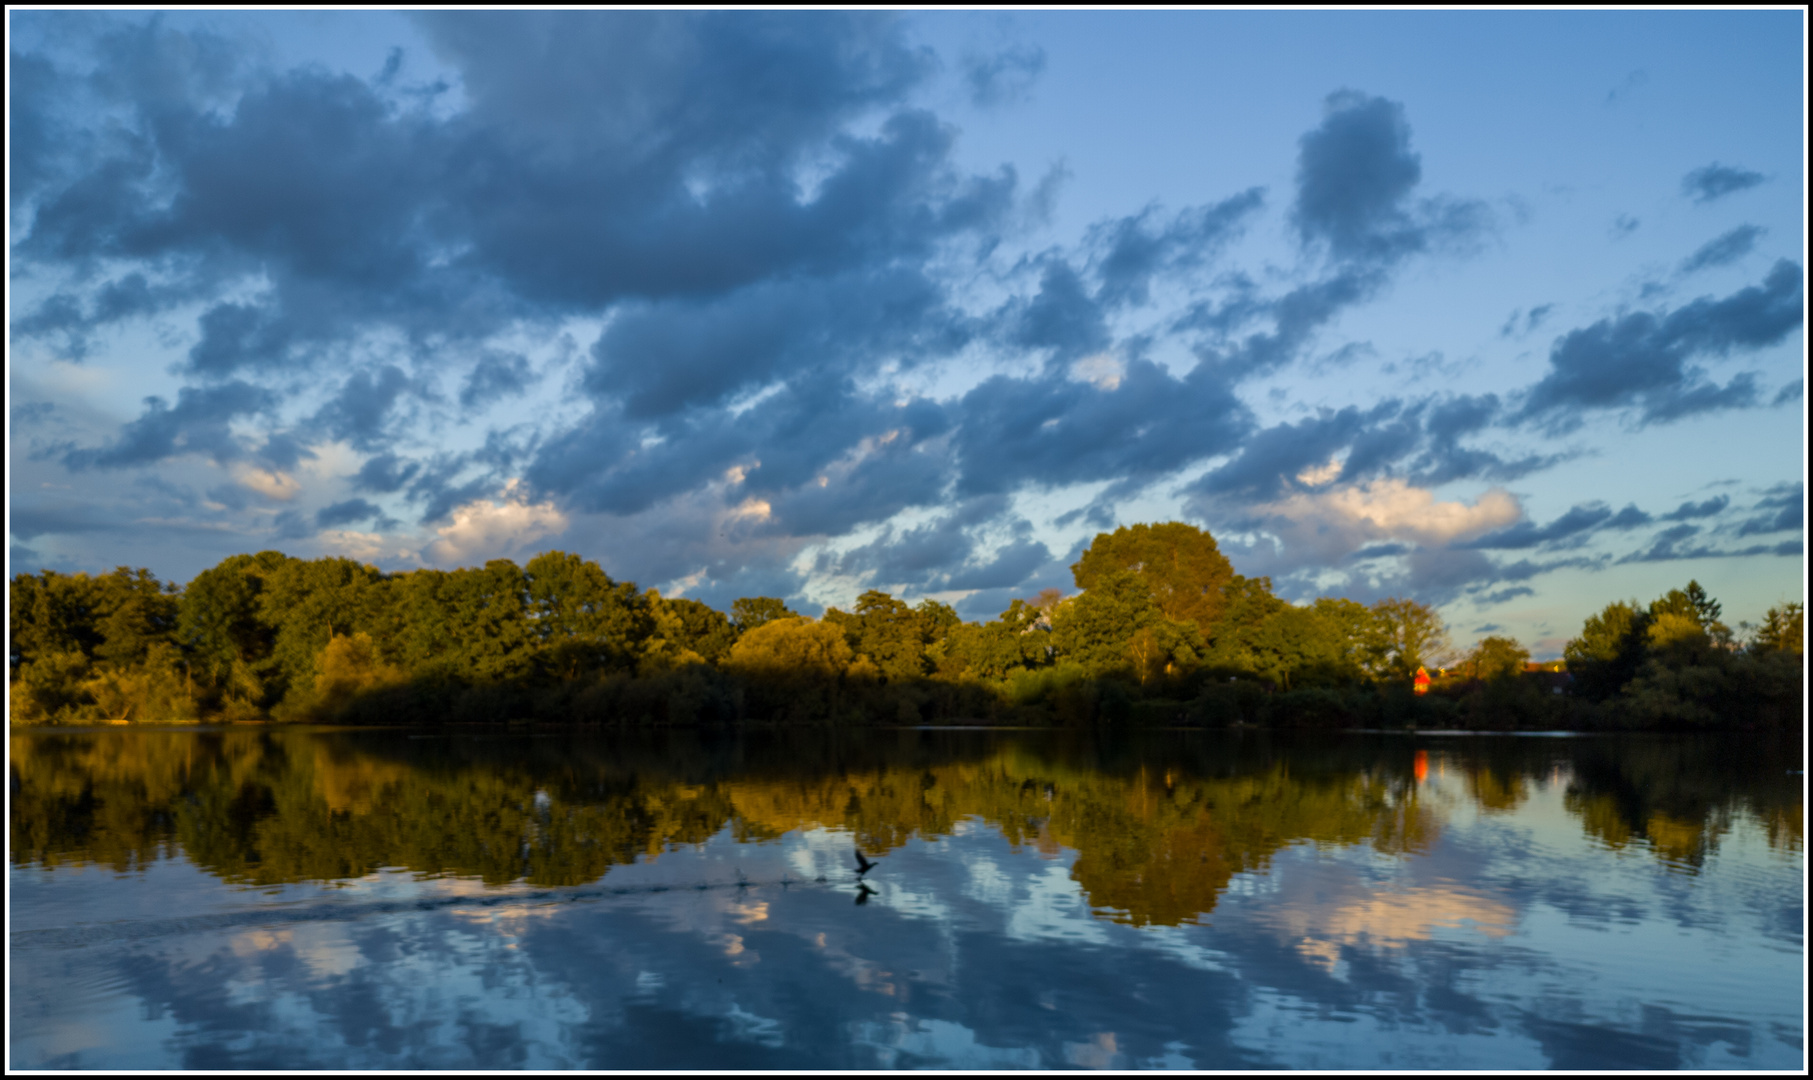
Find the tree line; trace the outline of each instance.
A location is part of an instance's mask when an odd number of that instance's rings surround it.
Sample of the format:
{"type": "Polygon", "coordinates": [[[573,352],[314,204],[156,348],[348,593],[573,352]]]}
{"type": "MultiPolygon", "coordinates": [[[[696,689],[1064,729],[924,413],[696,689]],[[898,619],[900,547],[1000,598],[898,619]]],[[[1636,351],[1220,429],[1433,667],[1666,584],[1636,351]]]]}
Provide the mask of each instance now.
{"type": "Polygon", "coordinates": [[[1459,657],[1434,609],[1401,597],[1367,605],[1332,597],[1295,605],[1275,596],[1269,579],[1237,575],[1208,532],[1175,521],[1100,533],[1072,568],[1078,594],[1017,599],[991,622],[964,622],[950,606],[928,598],[915,606],[876,589],[813,620],[769,596],[738,599],[729,612],[613,579],[594,562],[559,550],[467,569],[386,573],[346,558],[299,559],[274,551],[231,556],[182,587],[124,567],[106,575],[20,574],[9,583],[9,701],[13,723],[243,721],[411,722],[533,720],[644,724],[768,722],[885,723],[944,721],[1304,726],[1645,727],[1787,726],[1799,718],[1802,605],[1779,606],[1740,643],[1697,582],[1648,604],[1616,603],[1589,619],[1566,653],[1572,691],[1524,672],[1529,653],[1511,639],[1491,637],[1459,657]],[[1439,671],[1432,694],[1411,692],[1418,668],[1439,671]]]}

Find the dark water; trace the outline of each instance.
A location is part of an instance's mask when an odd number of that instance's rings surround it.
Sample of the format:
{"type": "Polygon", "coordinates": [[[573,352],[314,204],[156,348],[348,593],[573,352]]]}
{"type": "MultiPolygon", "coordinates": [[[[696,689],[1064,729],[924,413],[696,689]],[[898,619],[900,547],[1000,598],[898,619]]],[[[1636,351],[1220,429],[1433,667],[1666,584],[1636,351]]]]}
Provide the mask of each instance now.
{"type": "Polygon", "coordinates": [[[11,736],[10,1063],[14,1068],[1107,1068],[1800,1069],[1803,1056],[1803,808],[1800,751],[1732,738],[1270,737],[1178,732],[1116,737],[1028,731],[609,735],[113,730],[11,736]],[[877,863],[859,880],[857,847],[877,863]]]}

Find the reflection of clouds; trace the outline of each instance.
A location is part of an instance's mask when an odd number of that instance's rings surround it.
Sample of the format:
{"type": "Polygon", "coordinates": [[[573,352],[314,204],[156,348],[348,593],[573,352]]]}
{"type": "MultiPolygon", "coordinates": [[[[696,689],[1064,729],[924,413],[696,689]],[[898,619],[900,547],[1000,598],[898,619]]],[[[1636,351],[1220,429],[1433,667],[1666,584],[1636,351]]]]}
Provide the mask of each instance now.
{"type": "Polygon", "coordinates": [[[1008,913],[1006,933],[1017,940],[1028,941],[1050,939],[1100,943],[1108,940],[1108,928],[1094,915],[1078,883],[1073,880],[1069,866],[1063,863],[1033,863],[1028,866],[1008,913]]]}
{"type": "Polygon", "coordinates": [[[885,1020],[860,1022],[853,1031],[855,1044],[878,1049],[878,1066],[890,1069],[908,1067],[983,1069],[1031,1069],[1040,1067],[1040,1054],[1034,1049],[991,1046],[979,1043],[975,1031],[958,1023],[937,1019],[915,1019],[903,1013],[897,1013],[885,1020]]]}
{"type": "Polygon", "coordinates": [[[1288,898],[1259,917],[1309,961],[1332,973],[1339,958],[1340,946],[1365,943],[1388,948],[1400,948],[1410,941],[1428,941],[1436,929],[1468,926],[1488,936],[1501,939],[1514,931],[1518,918],[1516,911],[1506,904],[1479,893],[1449,884],[1404,887],[1392,885],[1328,903],[1315,898],[1288,898]]]}
{"type": "MultiPolygon", "coordinates": [[[[1798,901],[1798,866],[1785,866],[1754,824],[1719,859],[1748,858],[1735,876],[1714,860],[1696,880],[1658,872],[1652,859],[1603,860],[1567,815],[1560,790],[1538,788],[1509,815],[1459,815],[1428,854],[1384,857],[1364,847],[1286,846],[1265,870],[1235,873],[1208,924],[1136,927],[1093,917],[1067,848],[1049,861],[982,822],[964,821],[940,842],[907,841],[870,875],[879,891],[863,908],[852,905],[849,832],[817,828],[762,845],[739,844],[728,831],[661,857],[613,868],[606,887],[560,892],[386,873],[358,880],[339,893],[365,913],[276,926],[196,920],[157,939],[17,953],[15,1019],[23,986],[66,985],[69,967],[86,965],[112,997],[63,1010],[110,1018],[126,1036],[40,1022],[15,1038],[16,1063],[48,1062],[52,1043],[79,1051],[81,1067],[440,1069],[1307,1068],[1552,1068],[1577,1058],[1592,1031],[1648,1061],[1756,1069],[1798,1063],[1798,901]],[[1549,889],[1561,879],[1620,894],[1619,919],[1587,920],[1549,889]],[[1778,937],[1751,946],[1731,921],[1788,909],[1778,937]],[[1512,834],[1552,818],[1556,840],[1540,845],[1512,834]],[[378,911],[372,900],[413,898],[450,903],[378,911]],[[820,860],[834,875],[822,886],[803,871],[820,860]],[[1669,1028],[1652,1039],[1646,1024],[1666,1011],[1669,1028]]],[[[74,889],[108,887],[111,877],[59,876],[74,889]]],[[[264,911],[269,898],[243,893],[240,911],[264,911]]],[[[48,892],[30,910],[52,910],[48,892]]]]}
{"type": "Polygon", "coordinates": [[[1087,1041],[1065,1044],[1065,1059],[1072,1066],[1089,1069],[1106,1069],[1120,1067],[1121,1061],[1115,1034],[1111,1032],[1100,1032],[1087,1041]]]}

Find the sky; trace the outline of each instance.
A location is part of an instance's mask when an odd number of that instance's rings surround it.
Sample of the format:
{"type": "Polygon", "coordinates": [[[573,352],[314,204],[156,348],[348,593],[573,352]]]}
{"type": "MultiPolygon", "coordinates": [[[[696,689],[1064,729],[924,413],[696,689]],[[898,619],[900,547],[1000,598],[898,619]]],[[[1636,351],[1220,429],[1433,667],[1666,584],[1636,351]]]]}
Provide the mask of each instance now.
{"type": "Polygon", "coordinates": [[[1552,657],[1598,608],[1700,580],[1734,626],[1805,592],[1805,20],[1801,11],[1517,12],[90,12],[8,10],[8,573],[144,567],[177,583],[237,551],[349,556],[388,569],[468,566],[560,548],[598,561],[612,576],[727,608],[737,596],[780,595],[810,614],[874,587],[985,619],[1049,586],[1074,591],[1069,567],[1098,532],[1137,522],[1187,521],[1210,531],[1239,574],[1268,576],[1286,599],[1411,597],[1439,608],[1459,645],[1500,633],[1552,657]]]}

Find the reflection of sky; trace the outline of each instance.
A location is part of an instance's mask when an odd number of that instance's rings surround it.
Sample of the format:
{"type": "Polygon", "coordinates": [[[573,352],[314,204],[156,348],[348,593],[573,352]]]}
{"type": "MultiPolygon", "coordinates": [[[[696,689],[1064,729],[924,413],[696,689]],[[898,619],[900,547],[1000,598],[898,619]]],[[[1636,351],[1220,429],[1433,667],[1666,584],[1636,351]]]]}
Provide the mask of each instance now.
{"type": "Polygon", "coordinates": [[[12,1065],[99,1068],[1252,1068],[1796,1068],[1801,1064],[1801,854],[1769,850],[1755,824],[1738,818],[1697,873],[1681,873],[1641,851],[1608,852],[1563,807],[1566,776],[1534,782],[1515,808],[1482,812],[1457,769],[1434,760],[1422,794],[1443,825],[1427,853],[1395,858],[1362,846],[1290,845],[1261,871],[1237,876],[1201,925],[1135,927],[1100,917],[1069,874],[1077,853],[1015,847],[974,818],[941,838],[914,838],[882,857],[858,906],[850,834],[822,827],[761,844],[737,844],[729,833],[615,870],[583,889],[488,888],[477,882],[386,872],[344,884],[236,890],[176,859],[131,876],[90,869],[12,868],[12,1065]]]}

